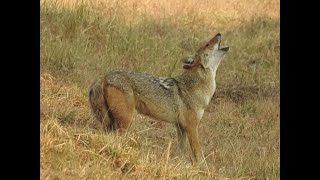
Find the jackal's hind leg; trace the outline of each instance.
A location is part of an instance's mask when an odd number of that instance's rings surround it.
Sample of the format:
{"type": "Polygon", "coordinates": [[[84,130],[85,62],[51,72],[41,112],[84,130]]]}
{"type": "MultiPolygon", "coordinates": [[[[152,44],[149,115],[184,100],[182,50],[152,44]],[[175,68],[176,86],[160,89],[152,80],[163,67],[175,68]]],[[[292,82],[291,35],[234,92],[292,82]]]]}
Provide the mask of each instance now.
{"type": "Polygon", "coordinates": [[[109,109],[109,115],[111,116],[114,121],[115,126],[119,131],[121,133],[126,130],[127,130],[131,123],[133,117],[134,107],[134,98],[132,93],[126,93],[112,86],[108,86],[104,89],[106,90],[106,97],[109,109]]]}

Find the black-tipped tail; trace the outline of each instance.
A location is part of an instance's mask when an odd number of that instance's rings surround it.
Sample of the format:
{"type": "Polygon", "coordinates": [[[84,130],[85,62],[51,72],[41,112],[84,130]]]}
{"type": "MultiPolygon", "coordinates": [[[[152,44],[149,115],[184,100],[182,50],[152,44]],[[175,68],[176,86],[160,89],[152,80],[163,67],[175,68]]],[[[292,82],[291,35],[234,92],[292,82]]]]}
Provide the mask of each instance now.
{"type": "Polygon", "coordinates": [[[106,131],[114,129],[111,121],[109,116],[107,104],[104,98],[103,93],[103,79],[96,79],[91,85],[89,89],[89,100],[92,112],[96,118],[101,124],[103,130],[106,131]]]}

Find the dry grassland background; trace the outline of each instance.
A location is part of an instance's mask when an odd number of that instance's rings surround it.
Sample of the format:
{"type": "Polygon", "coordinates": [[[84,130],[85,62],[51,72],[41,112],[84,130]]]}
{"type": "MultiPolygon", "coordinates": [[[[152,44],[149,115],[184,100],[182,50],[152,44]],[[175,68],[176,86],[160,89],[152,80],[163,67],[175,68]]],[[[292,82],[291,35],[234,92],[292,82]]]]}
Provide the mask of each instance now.
{"type": "Polygon", "coordinates": [[[40,179],[47,179],[200,179],[280,179],[280,31],[280,0],[160,0],[156,1],[122,0],[102,0],[88,1],[66,0],[40,0],[40,156],[40,179]],[[113,133],[105,134],[99,130],[89,109],[88,96],[88,87],[94,79],[114,69],[121,69],[145,72],[160,76],[174,76],[182,72],[181,58],[194,53],[197,48],[218,32],[222,34],[222,46],[230,46],[230,51],[222,61],[217,73],[217,90],[205,113],[200,126],[200,141],[204,151],[205,160],[200,167],[191,165],[190,157],[178,156],[176,128],[170,124],[160,123],[140,115],[136,116],[129,133],[121,138],[113,133]]]}

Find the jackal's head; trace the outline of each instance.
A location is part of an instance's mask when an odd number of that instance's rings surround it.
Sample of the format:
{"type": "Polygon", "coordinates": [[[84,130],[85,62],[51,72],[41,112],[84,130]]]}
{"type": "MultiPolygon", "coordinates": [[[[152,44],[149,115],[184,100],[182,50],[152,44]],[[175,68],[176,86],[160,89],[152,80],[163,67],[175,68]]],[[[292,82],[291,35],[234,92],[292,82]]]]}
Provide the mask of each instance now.
{"type": "Polygon", "coordinates": [[[206,43],[205,44],[205,45],[198,49],[194,56],[194,57],[186,59],[184,62],[184,64],[183,68],[186,69],[191,69],[200,66],[206,69],[207,68],[216,68],[218,67],[223,56],[229,51],[229,47],[220,48],[221,38],[221,34],[217,33],[211,40],[206,43]]]}

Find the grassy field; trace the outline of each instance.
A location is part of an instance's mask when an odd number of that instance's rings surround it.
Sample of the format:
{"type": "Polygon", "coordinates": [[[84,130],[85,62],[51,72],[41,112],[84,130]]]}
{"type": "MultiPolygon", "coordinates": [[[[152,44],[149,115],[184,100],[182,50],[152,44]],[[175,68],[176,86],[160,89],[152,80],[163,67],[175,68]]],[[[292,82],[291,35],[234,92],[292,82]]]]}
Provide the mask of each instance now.
{"type": "Polygon", "coordinates": [[[280,179],[280,18],[280,0],[218,0],[214,1],[180,0],[161,0],[157,1],[121,0],[117,1],[105,0],[87,1],[65,0],[40,0],[40,148],[40,179],[47,179],[211,179],[280,179]],[[217,90],[205,113],[200,126],[200,141],[204,151],[205,161],[199,166],[193,166],[189,157],[184,157],[178,154],[175,127],[169,124],[161,123],[140,115],[136,116],[129,133],[121,137],[114,134],[104,134],[99,130],[89,109],[88,96],[88,87],[94,79],[114,69],[121,69],[139,71],[161,76],[175,76],[182,72],[181,58],[191,54],[205,41],[219,32],[223,35],[222,46],[230,46],[230,51],[222,61],[217,74],[217,90]]]}

